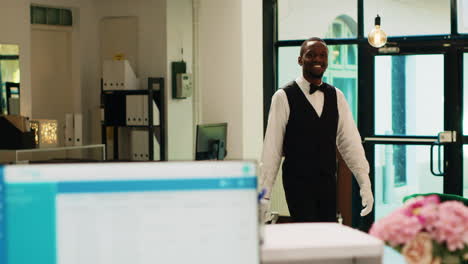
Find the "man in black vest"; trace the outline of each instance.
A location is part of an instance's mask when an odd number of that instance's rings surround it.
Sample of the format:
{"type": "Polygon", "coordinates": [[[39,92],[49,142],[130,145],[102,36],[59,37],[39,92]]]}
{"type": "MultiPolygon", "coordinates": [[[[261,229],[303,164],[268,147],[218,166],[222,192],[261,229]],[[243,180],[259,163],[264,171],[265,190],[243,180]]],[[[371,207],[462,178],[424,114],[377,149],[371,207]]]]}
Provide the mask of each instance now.
{"type": "Polygon", "coordinates": [[[371,212],[374,201],[369,178],[369,165],[366,159],[360,136],[354,121],[348,104],[342,92],[336,88],[321,81],[328,64],[328,48],[325,42],[319,38],[311,38],[303,42],[298,59],[298,63],[302,68],[302,76],[278,90],[273,96],[269,116],[262,155],[260,185],[267,191],[263,203],[268,209],[262,209],[268,212],[270,195],[283,155],[284,159],[282,168],[283,176],[283,185],[290,214],[293,220],[297,222],[336,222],[336,147],[359,183],[362,204],[365,208],[361,212],[361,217],[371,212]]]}

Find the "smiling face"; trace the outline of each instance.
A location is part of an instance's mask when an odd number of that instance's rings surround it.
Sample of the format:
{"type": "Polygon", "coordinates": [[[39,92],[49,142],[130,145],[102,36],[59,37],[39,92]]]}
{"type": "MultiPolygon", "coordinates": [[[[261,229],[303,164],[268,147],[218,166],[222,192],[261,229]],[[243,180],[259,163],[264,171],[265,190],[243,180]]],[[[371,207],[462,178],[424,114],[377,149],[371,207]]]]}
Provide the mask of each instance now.
{"type": "Polygon", "coordinates": [[[298,62],[302,67],[303,75],[305,79],[312,83],[320,84],[322,78],[324,73],[328,66],[328,48],[325,43],[321,41],[311,40],[304,43],[301,48],[301,54],[298,58],[298,62]]]}

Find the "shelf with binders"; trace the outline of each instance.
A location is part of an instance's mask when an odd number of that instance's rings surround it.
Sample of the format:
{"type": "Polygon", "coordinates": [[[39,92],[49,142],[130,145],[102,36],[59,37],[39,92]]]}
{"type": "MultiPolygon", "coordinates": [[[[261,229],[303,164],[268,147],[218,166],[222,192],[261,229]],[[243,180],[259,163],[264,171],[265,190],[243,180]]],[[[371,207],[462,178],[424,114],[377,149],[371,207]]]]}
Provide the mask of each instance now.
{"type": "Polygon", "coordinates": [[[165,154],[164,103],[164,78],[148,78],[147,89],[131,90],[102,90],[103,84],[101,82],[101,88],[102,130],[102,141],[107,147],[108,153],[112,153],[109,158],[115,160],[133,160],[137,161],[152,160],[166,160],[165,154]]]}

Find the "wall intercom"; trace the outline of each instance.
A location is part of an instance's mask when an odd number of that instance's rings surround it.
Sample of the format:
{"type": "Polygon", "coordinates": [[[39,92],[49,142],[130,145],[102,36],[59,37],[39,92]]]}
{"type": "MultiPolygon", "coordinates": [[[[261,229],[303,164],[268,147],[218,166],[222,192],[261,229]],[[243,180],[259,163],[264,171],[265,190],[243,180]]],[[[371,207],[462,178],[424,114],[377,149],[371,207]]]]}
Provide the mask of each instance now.
{"type": "Polygon", "coordinates": [[[177,62],[172,62],[172,98],[177,99],[184,99],[189,97],[192,95],[193,85],[192,78],[192,74],[186,73],[186,63],[183,61],[179,61],[177,62]]]}
{"type": "Polygon", "coordinates": [[[192,86],[193,88],[192,81],[192,75],[187,73],[180,73],[178,74],[177,75],[177,83],[176,94],[176,98],[186,98],[191,96],[192,94],[192,86]]]}

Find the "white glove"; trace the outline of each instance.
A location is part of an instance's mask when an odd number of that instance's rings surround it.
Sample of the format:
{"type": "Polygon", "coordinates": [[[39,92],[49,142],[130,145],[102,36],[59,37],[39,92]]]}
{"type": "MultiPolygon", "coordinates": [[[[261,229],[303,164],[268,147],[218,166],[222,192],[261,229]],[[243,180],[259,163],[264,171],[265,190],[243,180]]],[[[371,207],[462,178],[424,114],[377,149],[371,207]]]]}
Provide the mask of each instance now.
{"type": "Polygon", "coordinates": [[[262,198],[260,201],[260,210],[259,214],[261,223],[265,223],[271,220],[271,203],[269,199],[262,198]]]}
{"type": "Polygon", "coordinates": [[[360,194],[362,202],[362,206],[364,207],[359,215],[364,216],[368,214],[372,211],[373,207],[374,200],[372,192],[370,185],[364,185],[360,187],[360,194]]]}

